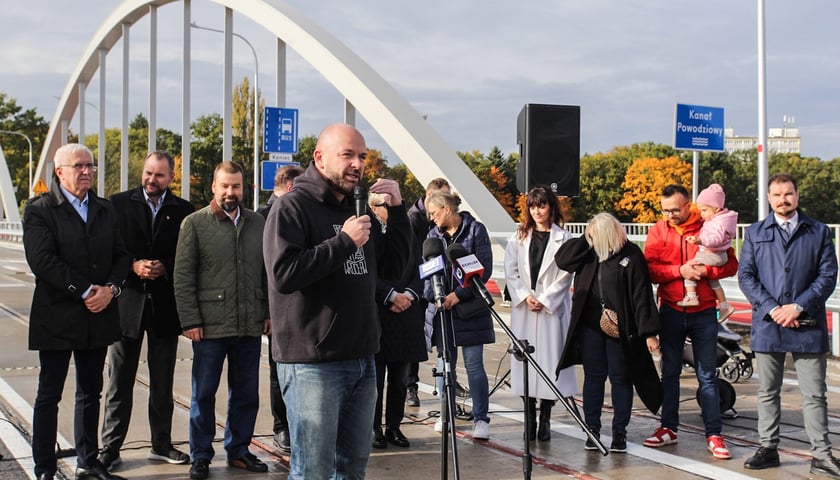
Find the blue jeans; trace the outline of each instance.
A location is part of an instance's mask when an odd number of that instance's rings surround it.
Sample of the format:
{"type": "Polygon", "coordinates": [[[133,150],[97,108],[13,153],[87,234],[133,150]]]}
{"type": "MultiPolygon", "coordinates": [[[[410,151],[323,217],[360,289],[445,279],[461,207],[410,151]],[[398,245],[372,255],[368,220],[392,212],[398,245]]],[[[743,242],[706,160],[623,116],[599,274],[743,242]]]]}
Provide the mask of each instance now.
{"type": "Polygon", "coordinates": [[[694,313],[687,313],[673,309],[666,305],[662,305],[660,312],[661,325],[660,344],[662,355],[662,373],[663,399],[661,415],[661,425],[677,432],[679,421],[679,405],[680,389],[679,380],[683,363],[683,351],[686,337],[691,338],[694,361],[694,367],[699,384],[700,401],[706,436],[721,434],[722,426],[720,414],[720,404],[716,370],[717,343],[718,325],[716,319],[716,310],[712,308],[694,313]]]}
{"type": "Polygon", "coordinates": [[[193,342],[192,393],[190,412],[190,451],[192,460],[201,459],[211,460],[214,456],[213,441],[216,433],[215,414],[216,393],[220,383],[223,366],[226,358],[228,362],[227,375],[228,388],[227,419],[223,444],[229,460],[238,459],[246,454],[253,435],[259,404],[259,365],[261,349],[261,337],[227,337],[216,339],[204,339],[198,342],[193,342]]]}
{"type": "Polygon", "coordinates": [[[622,347],[619,341],[584,323],[580,328],[580,343],[584,373],[583,396],[583,408],[587,427],[601,431],[601,416],[605,393],[605,382],[608,377],[611,384],[611,401],[613,409],[612,433],[625,433],[631,414],[633,398],[633,386],[627,370],[627,364],[622,347]]]}
{"type": "MultiPolygon", "coordinates": [[[[472,402],[474,421],[482,420],[489,423],[489,418],[488,414],[489,406],[489,389],[488,380],[483,361],[483,353],[484,345],[471,345],[459,347],[463,350],[464,362],[467,373],[469,386],[472,402]]],[[[451,369],[454,373],[458,358],[457,347],[449,355],[451,369]]],[[[437,386],[438,392],[443,392],[443,377],[437,377],[437,386]]],[[[438,370],[443,372],[443,360],[441,356],[438,359],[438,370]]],[[[440,393],[441,407],[443,407],[444,394],[440,393]]],[[[453,373],[453,382],[455,377],[453,373]]]]}
{"type": "Polygon", "coordinates": [[[315,363],[277,363],[278,378],[286,405],[291,445],[290,480],[309,479],[364,479],[373,439],[372,425],[377,394],[376,385],[376,371],[373,356],[352,360],[315,363]]]}

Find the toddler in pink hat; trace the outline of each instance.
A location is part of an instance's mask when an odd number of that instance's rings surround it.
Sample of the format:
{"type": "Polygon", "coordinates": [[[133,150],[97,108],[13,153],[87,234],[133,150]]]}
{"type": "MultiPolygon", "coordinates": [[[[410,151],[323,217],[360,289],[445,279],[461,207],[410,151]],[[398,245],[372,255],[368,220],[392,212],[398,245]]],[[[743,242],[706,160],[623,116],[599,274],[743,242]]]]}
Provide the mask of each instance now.
{"type": "MultiPolygon", "coordinates": [[[[688,236],[685,241],[700,246],[699,250],[694,258],[693,263],[713,266],[723,266],[727,261],[727,252],[736,233],[738,213],[725,208],[725,194],[723,188],[715,183],[700,192],[696,200],[696,204],[704,221],[698,236],[688,236]]],[[[734,309],[727,300],[720,281],[708,279],[709,285],[714,292],[719,303],[719,322],[723,322],[734,313],[734,309]]],[[[698,306],[699,302],[696,289],[697,281],[685,279],[684,283],[687,293],[683,300],[676,304],[680,306],[698,306]]]]}

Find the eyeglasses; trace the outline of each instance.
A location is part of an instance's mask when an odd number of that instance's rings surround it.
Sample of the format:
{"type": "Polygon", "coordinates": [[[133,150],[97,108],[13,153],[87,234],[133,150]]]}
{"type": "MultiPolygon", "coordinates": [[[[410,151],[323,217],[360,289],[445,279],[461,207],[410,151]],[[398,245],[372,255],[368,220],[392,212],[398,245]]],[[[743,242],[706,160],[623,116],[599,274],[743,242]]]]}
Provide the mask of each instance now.
{"type": "Polygon", "coordinates": [[[78,172],[84,171],[86,169],[92,172],[96,172],[97,168],[93,163],[76,163],[71,165],[60,165],[60,168],[72,168],[78,172]]]}
{"type": "Polygon", "coordinates": [[[679,207],[675,209],[663,209],[661,210],[662,214],[667,216],[671,215],[675,215],[679,214],[682,210],[688,203],[685,203],[679,207]]]}
{"type": "Polygon", "coordinates": [[[386,203],[378,203],[380,204],[375,204],[372,206],[377,207],[388,207],[388,204],[386,203]]]}
{"type": "Polygon", "coordinates": [[[427,210],[428,216],[429,219],[434,220],[438,214],[443,210],[441,209],[435,211],[429,210],[427,210]]]}

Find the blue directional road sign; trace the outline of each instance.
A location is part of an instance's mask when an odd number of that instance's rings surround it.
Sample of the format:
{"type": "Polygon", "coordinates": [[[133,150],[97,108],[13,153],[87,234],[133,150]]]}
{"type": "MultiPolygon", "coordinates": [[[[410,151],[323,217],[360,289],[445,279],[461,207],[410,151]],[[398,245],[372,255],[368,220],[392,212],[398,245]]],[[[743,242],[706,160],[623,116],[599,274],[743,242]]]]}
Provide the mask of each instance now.
{"type": "Polygon", "coordinates": [[[261,185],[261,191],[272,191],[274,187],[274,180],[277,170],[283,167],[290,165],[300,166],[299,162],[287,161],[261,161],[262,168],[261,185]]]}
{"type": "Polygon", "coordinates": [[[273,153],[297,153],[298,149],[298,121],[299,113],[298,109],[270,107],[265,107],[264,114],[264,142],[263,151],[273,153]]]}
{"type": "Polygon", "coordinates": [[[715,107],[676,104],[675,115],[675,135],[674,148],[684,150],[717,151],[724,151],[724,108],[715,107]]]}

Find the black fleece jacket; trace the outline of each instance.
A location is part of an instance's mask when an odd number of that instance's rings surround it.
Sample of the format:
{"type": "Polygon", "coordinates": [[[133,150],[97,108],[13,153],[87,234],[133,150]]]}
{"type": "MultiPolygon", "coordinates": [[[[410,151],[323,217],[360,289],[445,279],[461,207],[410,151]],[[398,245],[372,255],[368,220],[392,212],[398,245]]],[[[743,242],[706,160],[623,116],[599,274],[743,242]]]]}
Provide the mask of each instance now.
{"type": "Polygon", "coordinates": [[[374,218],[369,241],[358,250],[348,235],[340,231],[347,218],[355,214],[352,197],[346,197],[340,203],[313,164],[297,179],[292,190],[276,200],[269,213],[264,232],[263,249],[269,288],[269,305],[272,324],[272,353],[275,361],[283,363],[306,363],[355,359],[375,354],[379,348],[380,327],[377,317],[377,305],[374,298],[378,270],[387,278],[399,278],[407,264],[412,234],[404,204],[390,207],[387,233],[383,233],[378,221],[374,218]]]}

